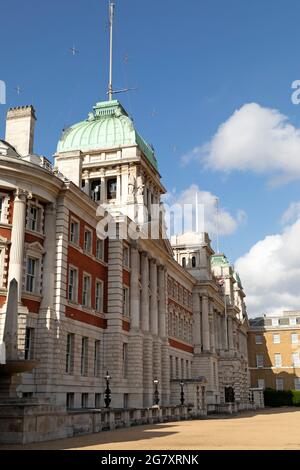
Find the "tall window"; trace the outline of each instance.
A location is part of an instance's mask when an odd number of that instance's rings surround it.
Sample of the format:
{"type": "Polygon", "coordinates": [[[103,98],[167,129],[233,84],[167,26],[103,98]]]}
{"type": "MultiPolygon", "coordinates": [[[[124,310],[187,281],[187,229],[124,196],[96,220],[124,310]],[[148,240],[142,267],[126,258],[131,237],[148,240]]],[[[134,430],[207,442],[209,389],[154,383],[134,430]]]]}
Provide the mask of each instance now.
{"type": "Polygon", "coordinates": [[[92,232],[89,230],[85,229],[84,234],[84,250],[89,253],[92,251],[92,232]]]}
{"type": "Polygon", "coordinates": [[[76,269],[75,268],[71,268],[69,269],[68,288],[68,300],[73,302],[77,302],[77,293],[78,277],[78,273],[76,269]]]}
{"type": "Polygon", "coordinates": [[[128,317],[129,315],[129,289],[128,287],[124,287],[123,290],[123,315],[128,317]]]}
{"type": "Polygon", "coordinates": [[[0,247],[0,288],[3,287],[4,279],[4,273],[5,255],[5,248],[1,246],[0,247]]]}
{"type": "Polygon", "coordinates": [[[174,377],[174,371],[173,362],[173,358],[174,357],[170,356],[170,378],[173,379],[174,377]]]}
{"type": "Polygon", "coordinates": [[[280,344],[281,340],[280,338],[280,334],[274,334],[273,337],[273,343],[276,344],[280,344]]]}
{"type": "Polygon", "coordinates": [[[196,268],[196,257],[192,257],[192,268],[196,268]]]}
{"type": "Polygon", "coordinates": [[[123,266],[124,266],[128,268],[130,267],[130,254],[129,247],[125,246],[124,245],[123,252],[123,266]]]}
{"type": "Polygon", "coordinates": [[[95,291],[95,308],[97,312],[103,312],[103,282],[99,281],[96,282],[95,291]]]}
{"type": "Polygon", "coordinates": [[[300,367],[299,352],[294,352],[292,355],[292,365],[295,367],[300,367]]]}
{"type": "Polygon", "coordinates": [[[291,340],[292,344],[298,344],[298,334],[296,333],[292,333],[291,336],[291,340]]]}
{"type": "Polygon", "coordinates": [[[82,338],[81,355],[81,375],[86,376],[87,376],[88,372],[88,338],[84,337],[82,338]]]}
{"type": "Polygon", "coordinates": [[[94,376],[96,377],[100,377],[101,373],[101,361],[100,363],[101,358],[100,353],[101,355],[101,342],[98,340],[95,341],[94,358],[94,376]]]}
{"type": "Polygon", "coordinates": [[[34,357],[34,329],[32,328],[26,328],[25,337],[25,360],[32,360],[34,357]]]}
{"type": "Polygon", "coordinates": [[[37,265],[38,261],[33,258],[29,257],[27,258],[26,273],[26,291],[30,293],[34,293],[36,292],[37,276],[37,265]]]}
{"type": "Polygon", "coordinates": [[[111,179],[110,178],[107,182],[107,199],[110,200],[116,199],[117,191],[117,179],[115,178],[111,179]]]}
{"type": "Polygon", "coordinates": [[[263,337],[260,335],[256,335],[255,338],[255,343],[258,344],[263,344],[263,337]]]}
{"type": "Polygon", "coordinates": [[[123,343],[123,377],[126,378],[128,373],[128,347],[127,343],[123,343]]]}
{"type": "Polygon", "coordinates": [[[100,239],[97,239],[96,246],[96,258],[99,260],[104,260],[104,241],[100,239]]]}
{"type": "Polygon", "coordinates": [[[183,257],[182,260],[182,267],[185,268],[186,268],[186,257],[183,257]]]}
{"type": "Polygon", "coordinates": [[[74,334],[69,334],[71,333],[67,334],[66,354],[66,372],[67,374],[71,374],[73,372],[74,368],[74,334]]]}
{"type": "Polygon", "coordinates": [[[82,393],[81,398],[81,407],[85,409],[86,408],[88,408],[88,400],[89,396],[88,393],[82,393]]]}
{"type": "Polygon", "coordinates": [[[260,368],[264,367],[264,356],[262,355],[256,355],[256,365],[259,369],[260,368]]]}
{"type": "Polygon", "coordinates": [[[284,388],[284,380],[281,378],[276,378],[276,390],[278,391],[282,391],[284,388]]]}
{"type": "Polygon", "coordinates": [[[100,202],[101,198],[101,180],[93,180],[91,183],[91,195],[92,199],[96,202],[100,202]]]}
{"type": "Polygon", "coordinates": [[[33,205],[31,205],[29,206],[28,215],[28,221],[27,228],[32,231],[40,231],[40,225],[41,213],[41,209],[33,205]]]}
{"type": "Polygon", "coordinates": [[[66,396],[66,403],[67,409],[73,409],[74,407],[74,393],[67,393],[66,396]]]}
{"type": "Polygon", "coordinates": [[[4,196],[0,194],[0,222],[4,222],[6,217],[5,210],[5,198],[4,196]]]}
{"type": "Polygon", "coordinates": [[[281,367],[282,365],[282,358],[280,353],[276,353],[275,356],[275,367],[281,367]]]}
{"type": "Polygon", "coordinates": [[[300,378],[295,378],[294,381],[294,386],[295,390],[300,390],[300,378]]]}
{"type": "Polygon", "coordinates": [[[73,220],[71,220],[70,227],[70,240],[73,244],[78,245],[79,243],[79,224],[77,221],[73,220]]]}
{"type": "Polygon", "coordinates": [[[83,281],[82,300],[82,305],[86,307],[90,307],[91,301],[91,280],[90,276],[86,275],[83,276],[83,281]]]}
{"type": "Polygon", "coordinates": [[[258,379],[258,388],[266,389],[265,388],[265,380],[263,379],[258,379]]]}

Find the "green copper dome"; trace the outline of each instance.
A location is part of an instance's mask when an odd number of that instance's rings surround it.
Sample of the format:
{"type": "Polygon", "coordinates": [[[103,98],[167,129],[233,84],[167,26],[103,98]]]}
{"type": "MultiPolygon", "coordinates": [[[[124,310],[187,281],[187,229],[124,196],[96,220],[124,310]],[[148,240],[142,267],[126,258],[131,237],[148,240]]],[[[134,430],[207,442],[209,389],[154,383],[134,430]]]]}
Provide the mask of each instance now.
{"type": "Polygon", "coordinates": [[[224,254],[214,254],[216,255],[212,255],[211,260],[211,265],[214,266],[229,266],[230,264],[228,260],[224,254]]]}
{"type": "Polygon", "coordinates": [[[93,112],[89,114],[88,119],[72,126],[64,131],[59,141],[57,149],[57,153],[74,151],[79,150],[84,152],[101,149],[115,148],[119,148],[123,146],[137,145],[152,165],[157,169],[157,161],[152,147],[144,141],[135,129],[132,121],[118,100],[97,103],[93,108],[93,112]]]}

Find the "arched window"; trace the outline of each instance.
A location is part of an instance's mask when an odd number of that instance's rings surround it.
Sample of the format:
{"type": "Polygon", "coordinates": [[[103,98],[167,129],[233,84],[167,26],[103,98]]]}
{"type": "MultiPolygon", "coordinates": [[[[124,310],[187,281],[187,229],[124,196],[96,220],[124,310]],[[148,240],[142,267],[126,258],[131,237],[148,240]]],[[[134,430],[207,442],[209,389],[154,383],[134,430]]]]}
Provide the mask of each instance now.
{"type": "Polygon", "coordinates": [[[184,256],[182,259],[182,267],[185,268],[186,268],[186,259],[184,256]]]}
{"type": "Polygon", "coordinates": [[[192,268],[196,268],[196,258],[194,255],[192,258],[192,268]]]}

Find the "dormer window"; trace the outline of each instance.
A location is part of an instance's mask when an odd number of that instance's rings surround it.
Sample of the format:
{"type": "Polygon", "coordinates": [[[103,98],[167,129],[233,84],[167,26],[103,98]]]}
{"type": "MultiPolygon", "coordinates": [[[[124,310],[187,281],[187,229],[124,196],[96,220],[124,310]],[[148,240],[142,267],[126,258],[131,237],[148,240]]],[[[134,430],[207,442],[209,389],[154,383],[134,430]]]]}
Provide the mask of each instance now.
{"type": "Polygon", "coordinates": [[[112,200],[116,199],[117,193],[117,179],[115,178],[111,179],[110,178],[107,182],[107,200],[112,200]]]}

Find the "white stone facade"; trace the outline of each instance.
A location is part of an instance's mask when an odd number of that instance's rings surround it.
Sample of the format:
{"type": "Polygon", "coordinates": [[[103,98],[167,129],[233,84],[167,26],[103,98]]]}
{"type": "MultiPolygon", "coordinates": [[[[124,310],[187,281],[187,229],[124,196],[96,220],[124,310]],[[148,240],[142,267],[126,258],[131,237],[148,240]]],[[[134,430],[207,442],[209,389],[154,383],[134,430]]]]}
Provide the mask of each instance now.
{"type": "Polygon", "coordinates": [[[246,407],[248,402],[247,318],[244,305],[242,288],[228,266],[228,273],[211,272],[210,260],[213,253],[205,234],[203,243],[191,246],[182,240],[173,244],[175,256],[168,240],[163,239],[164,221],[159,213],[161,195],[165,192],[158,172],[149,162],[138,145],[83,152],[65,152],[56,154],[54,170],[44,157],[17,152],[16,146],[29,142],[29,154],[33,142],[34,110],[24,108],[9,111],[9,130],[10,142],[0,141],[0,195],[2,199],[0,230],[0,326],[3,331],[9,281],[16,278],[19,288],[19,347],[21,356],[37,358],[39,365],[35,372],[23,376],[19,391],[22,395],[48,399],[53,404],[73,408],[98,408],[104,406],[105,374],[109,371],[112,408],[147,408],[153,406],[156,378],[160,406],[180,405],[180,381],[185,381],[185,400],[192,407],[204,411],[207,403],[216,404],[228,401],[228,389],[233,388],[236,402],[246,407]],[[133,222],[139,226],[142,233],[149,234],[149,222],[155,220],[154,228],[159,237],[141,237],[137,240],[118,237],[105,240],[101,257],[97,250],[97,226],[106,216],[106,209],[119,232],[133,222]],[[195,253],[197,260],[194,268],[180,266],[182,253],[195,253]],[[226,287],[225,296],[221,291],[218,279],[224,279],[226,287]],[[24,113],[29,118],[21,126],[24,113]]]}

